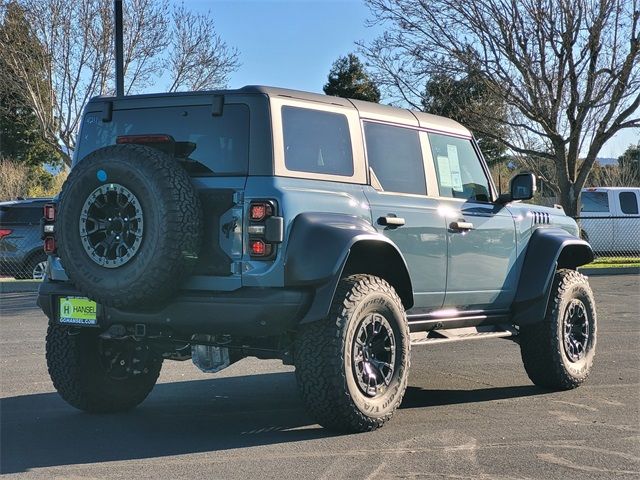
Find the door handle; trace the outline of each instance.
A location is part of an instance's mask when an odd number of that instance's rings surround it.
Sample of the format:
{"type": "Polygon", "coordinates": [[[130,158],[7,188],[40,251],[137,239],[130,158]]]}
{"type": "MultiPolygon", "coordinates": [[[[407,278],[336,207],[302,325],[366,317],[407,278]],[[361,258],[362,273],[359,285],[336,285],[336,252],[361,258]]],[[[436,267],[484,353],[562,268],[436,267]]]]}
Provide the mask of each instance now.
{"type": "Polygon", "coordinates": [[[474,225],[470,222],[462,221],[455,221],[450,224],[450,228],[453,230],[462,231],[468,231],[474,229],[474,225]]]}
{"type": "Polygon", "coordinates": [[[383,216],[385,217],[381,217],[377,220],[379,225],[394,227],[398,227],[404,225],[405,225],[405,219],[401,217],[391,216],[383,216]]]}

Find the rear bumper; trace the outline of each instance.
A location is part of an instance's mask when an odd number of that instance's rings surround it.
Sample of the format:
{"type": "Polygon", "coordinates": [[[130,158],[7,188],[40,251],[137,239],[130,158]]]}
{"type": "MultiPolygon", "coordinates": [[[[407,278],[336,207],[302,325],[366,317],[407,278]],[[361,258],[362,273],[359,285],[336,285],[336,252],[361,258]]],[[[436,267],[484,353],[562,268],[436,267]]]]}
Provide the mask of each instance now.
{"type": "MultiPolygon", "coordinates": [[[[99,305],[97,311],[100,328],[107,328],[113,324],[144,324],[148,327],[164,327],[182,335],[203,334],[224,334],[254,337],[278,335],[295,328],[308,309],[313,298],[313,290],[307,289],[271,288],[255,288],[245,287],[232,292],[182,292],[167,302],[157,307],[150,309],[123,310],[99,305]]],[[[83,296],[70,282],[58,282],[46,281],[41,284],[37,303],[53,324],[58,320],[56,312],[58,296],[83,296]]]]}

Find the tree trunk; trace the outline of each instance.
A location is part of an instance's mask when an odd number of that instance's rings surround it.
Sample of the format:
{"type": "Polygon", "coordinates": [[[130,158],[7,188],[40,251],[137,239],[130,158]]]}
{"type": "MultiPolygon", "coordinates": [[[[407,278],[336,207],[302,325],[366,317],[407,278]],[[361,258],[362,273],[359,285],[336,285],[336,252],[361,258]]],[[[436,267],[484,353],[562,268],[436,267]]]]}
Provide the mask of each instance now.
{"type": "Polygon", "coordinates": [[[559,199],[562,206],[564,210],[567,215],[575,218],[578,214],[578,205],[579,191],[576,192],[576,186],[573,182],[566,180],[561,183],[560,188],[560,194],[559,199]]]}

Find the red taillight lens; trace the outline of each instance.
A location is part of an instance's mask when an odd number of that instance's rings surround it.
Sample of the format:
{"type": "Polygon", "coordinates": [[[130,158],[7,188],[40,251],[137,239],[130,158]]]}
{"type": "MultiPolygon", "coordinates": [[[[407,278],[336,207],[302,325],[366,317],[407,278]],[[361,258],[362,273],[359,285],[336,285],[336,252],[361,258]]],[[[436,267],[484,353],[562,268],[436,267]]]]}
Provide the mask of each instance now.
{"type": "Polygon", "coordinates": [[[272,245],[266,244],[263,240],[257,239],[251,239],[250,244],[251,256],[267,256],[271,254],[272,245]]]}
{"type": "Polygon", "coordinates": [[[53,254],[56,250],[56,243],[55,238],[51,236],[47,236],[44,240],[44,249],[45,253],[49,254],[53,254]]]}
{"type": "Polygon", "coordinates": [[[11,234],[12,232],[12,230],[8,229],[0,229],[0,239],[1,239],[11,234]]]}
{"type": "Polygon", "coordinates": [[[45,204],[44,207],[44,217],[46,221],[55,221],[56,212],[55,211],[55,205],[53,204],[45,204]]]}
{"type": "Polygon", "coordinates": [[[250,207],[250,221],[262,221],[267,217],[273,215],[273,207],[269,203],[265,203],[259,202],[261,203],[252,203],[250,207]]]}
{"type": "Polygon", "coordinates": [[[258,200],[250,203],[248,215],[249,217],[249,224],[247,230],[249,234],[249,252],[252,257],[261,257],[262,261],[270,258],[274,252],[274,247],[272,238],[268,235],[271,221],[275,218],[276,210],[275,202],[271,201],[258,200]]]}
{"type": "Polygon", "coordinates": [[[252,240],[251,243],[251,251],[252,255],[261,256],[265,254],[266,248],[266,244],[261,240],[252,240]]]}
{"type": "Polygon", "coordinates": [[[255,221],[259,221],[263,219],[266,215],[266,205],[262,204],[255,204],[251,206],[251,212],[250,216],[251,220],[255,221]]]}

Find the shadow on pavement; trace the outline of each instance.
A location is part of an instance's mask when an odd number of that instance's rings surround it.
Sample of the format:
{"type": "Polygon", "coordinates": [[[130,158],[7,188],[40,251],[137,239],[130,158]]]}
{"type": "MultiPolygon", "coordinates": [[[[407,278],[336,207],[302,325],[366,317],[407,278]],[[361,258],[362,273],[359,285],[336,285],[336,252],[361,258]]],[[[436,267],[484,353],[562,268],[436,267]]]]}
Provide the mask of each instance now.
{"type": "MultiPolygon", "coordinates": [[[[300,441],[331,436],[331,432],[318,427],[306,414],[297,394],[294,375],[290,372],[158,384],[147,400],[138,408],[126,413],[111,415],[91,415],[80,412],[67,405],[55,392],[5,398],[0,400],[0,472],[5,473],[23,472],[34,468],[158,457],[300,441]]],[[[430,406],[477,402],[540,394],[545,391],[531,386],[472,390],[428,390],[412,387],[408,388],[401,408],[421,408],[430,406]]]]}
{"type": "Polygon", "coordinates": [[[525,385],[523,386],[496,387],[468,390],[444,390],[424,389],[409,386],[406,391],[400,409],[417,408],[482,402],[547,394],[551,392],[534,385],[525,385]]]}
{"type": "Polygon", "coordinates": [[[286,372],[260,375],[158,384],[145,402],[130,412],[112,415],[92,415],[81,412],[69,406],[55,393],[44,393],[0,399],[0,472],[5,473],[21,472],[41,467],[148,458],[232,449],[258,445],[283,443],[323,437],[331,434],[318,426],[306,415],[298,398],[293,373],[286,372]]]}

